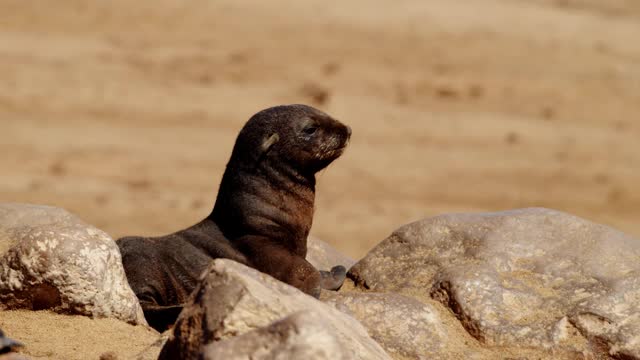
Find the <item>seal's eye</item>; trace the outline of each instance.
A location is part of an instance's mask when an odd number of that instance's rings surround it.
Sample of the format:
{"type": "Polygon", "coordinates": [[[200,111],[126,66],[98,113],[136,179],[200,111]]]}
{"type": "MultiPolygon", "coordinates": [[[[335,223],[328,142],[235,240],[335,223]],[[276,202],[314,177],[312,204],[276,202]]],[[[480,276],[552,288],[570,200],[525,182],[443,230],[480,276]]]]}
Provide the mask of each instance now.
{"type": "Polygon", "coordinates": [[[315,126],[309,126],[303,129],[303,133],[307,135],[314,135],[312,134],[316,133],[317,129],[315,126]]]}

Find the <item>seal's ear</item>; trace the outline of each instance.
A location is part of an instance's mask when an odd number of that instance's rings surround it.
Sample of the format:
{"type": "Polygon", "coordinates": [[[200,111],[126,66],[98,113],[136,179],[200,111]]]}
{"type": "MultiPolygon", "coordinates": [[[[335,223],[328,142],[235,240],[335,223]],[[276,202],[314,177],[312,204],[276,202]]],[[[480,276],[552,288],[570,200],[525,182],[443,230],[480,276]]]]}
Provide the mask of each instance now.
{"type": "Polygon", "coordinates": [[[264,140],[264,141],[261,146],[261,149],[263,153],[268,151],[275,143],[279,141],[279,135],[276,133],[275,133],[271,135],[271,136],[264,140]]]}

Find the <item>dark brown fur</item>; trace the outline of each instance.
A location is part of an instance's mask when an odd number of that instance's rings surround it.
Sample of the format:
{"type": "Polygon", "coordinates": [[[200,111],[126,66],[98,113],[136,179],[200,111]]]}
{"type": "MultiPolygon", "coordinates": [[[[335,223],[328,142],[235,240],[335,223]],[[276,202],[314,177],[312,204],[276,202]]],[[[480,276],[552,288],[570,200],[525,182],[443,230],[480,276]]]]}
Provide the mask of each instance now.
{"type": "Polygon", "coordinates": [[[291,105],[269,108],[254,115],[240,131],[221,183],[214,209],[208,217],[194,226],[170,235],[155,238],[127,237],[118,240],[127,277],[142,306],[150,325],[160,330],[174,322],[182,306],[196,285],[200,275],[214,258],[229,258],[255,268],[317,297],[321,288],[338,288],[344,279],[345,270],[342,266],[334,267],[331,272],[320,272],[305,260],[307,249],[307,237],[312,224],[315,193],[315,173],[324,168],[341,155],[348,142],[351,132],[349,128],[319,110],[303,105],[291,105]]]}

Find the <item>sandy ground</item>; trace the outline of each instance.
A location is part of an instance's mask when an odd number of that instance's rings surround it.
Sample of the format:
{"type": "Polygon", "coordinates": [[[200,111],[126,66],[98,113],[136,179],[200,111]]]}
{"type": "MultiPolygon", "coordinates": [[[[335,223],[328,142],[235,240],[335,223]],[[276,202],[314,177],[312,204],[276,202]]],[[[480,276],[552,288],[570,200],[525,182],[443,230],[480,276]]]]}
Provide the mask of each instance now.
{"type": "Polygon", "coordinates": [[[161,344],[160,335],[152,329],[141,326],[133,326],[114,319],[92,319],[82,316],[69,316],[40,311],[2,311],[0,315],[0,326],[10,337],[23,343],[26,347],[20,348],[20,352],[35,360],[98,360],[119,360],[140,358],[141,360],[156,359],[159,353],[161,344]]]}
{"type": "Polygon", "coordinates": [[[312,233],[357,258],[403,223],[442,213],[542,206],[568,211],[640,236],[640,40],[640,3],[634,0],[482,0],[459,2],[441,0],[365,1],[123,1],[97,2],[63,1],[51,3],[0,0],[0,200],[49,204],[67,208],[116,237],[128,234],[160,235],[193,224],[208,214],[237,131],[254,112],[271,105],[300,102],[314,104],[352,126],[354,134],[351,145],[343,157],[319,176],[316,217],[312,233]]]}

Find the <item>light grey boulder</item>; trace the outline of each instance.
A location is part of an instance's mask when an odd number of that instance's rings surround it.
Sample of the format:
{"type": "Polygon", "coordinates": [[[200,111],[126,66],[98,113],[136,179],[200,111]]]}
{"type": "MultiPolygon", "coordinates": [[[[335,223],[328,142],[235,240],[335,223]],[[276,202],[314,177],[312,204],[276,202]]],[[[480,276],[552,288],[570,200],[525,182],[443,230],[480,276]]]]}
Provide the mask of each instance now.
{"type": "Polygon", "coordinates": [[[215,342],[205,346],[203,350],[203,359],[208,360],[222,359],[235,360],[241,360],[250,359],[254,360],[279,359],[285,360],[294,359],[333,360],[348,360],[353,359],[349,353],[341,344],[335,333],[331,331],[332,326],[322,314],[312,311],[301,311],[292,314],[267,326],[250,331],[242,335],[215,342]]]}
{"type": "Polygon", "coordinates": [[[319,270],[328,270],[337,265],[341,265],[348,269],[355,264],[356,261],[343,254],[327,243],[319,239],[312,236],[309,236],[307,240],[307,254],[306,259],[315,267],[319,270]]]}
{"type": "Polygon", "coordinates": [[[562,212],[546,209],[533,208],[496,213],[444,215],[410,224],[398,229],[352,268],[349,275],[361,290],[405,294],[426,303],[436,299],[455,314],[469,334],[488,347],[514,347],[548,349],[561,352],[567,351],[593,358],[610,357],[640,359],[640,241],[613,229],[562,212]]]}
{"type": "Polygon", "coordinates": [[[400,360],[409,359],[468,359],[483,360],[506,359],[567,360],[582,359],[582,353],[567,349],[551,349],[511,346],[501,346],[497,347],[487,346],[469,334],[450,310],[435,300],[423,302],[411,297],[393,293],[382,293],[350,291],[329,293],[323,301],[358,320],[367,330],[370,336],[383,347],[392,358],[400,360]]]}
{"type": "Polygon", "coordinates": [[[490,359],[491,352],[484,349],[479,342],[468,334],[450,313],[447,309],[434,302],[424,303],[410,297],[391,293],[372,293],[343,292],[327,295],[324,302],[357,319],[367,330],[371,337],[383,347],[389,355],[397,359],[450,359],[454,358],[465,359],[490,359]]]}
{"type": "Polygon", "coordinates": [[[134,324],[146,324],[140,305],[126,279],[119,250],[112,238],[104,232],[85,223],[75,216],[60,208],[24,204],[2,203],[0,207],[0,309],[47,309],[61,313],[78,314],[96,317],[112,317],[134,324]]]}
{"type": "MultiPolygon", "coordinates": [[[[302,310],[312,310],[327,321],[323,326],[329,333],[334,335],[334,340],[327,340],[326,332],[317,333],[323,342],[330,341],[335,346],[340,348],[340,352],[350,359],[390,359],[381,346],[371,339],[362,325],[352,318],[286,284],[256,270],[227,259],[216,259],[203,275],[202,281],[192,295],[191,301],[182,311],[175,325],[173,334],[161,352],[160,359],[196,359],[202,355],[208,345],[262,328],[302,310]]],[[[279,348],[286,350],[289,346],[285,337],[279,348]]],[[[286,326],[302,321],[294,317],[286,326]]],[[[312,326],[305,331],[317,331],[312,326]]],[[[274,358],[279,358],[279,354],[273,354],[274,358]]],[[[309,347],[302,342],[300,346],[309,347]]],[[[216,347],[212,345],[209,349],[216,347]]]]}

